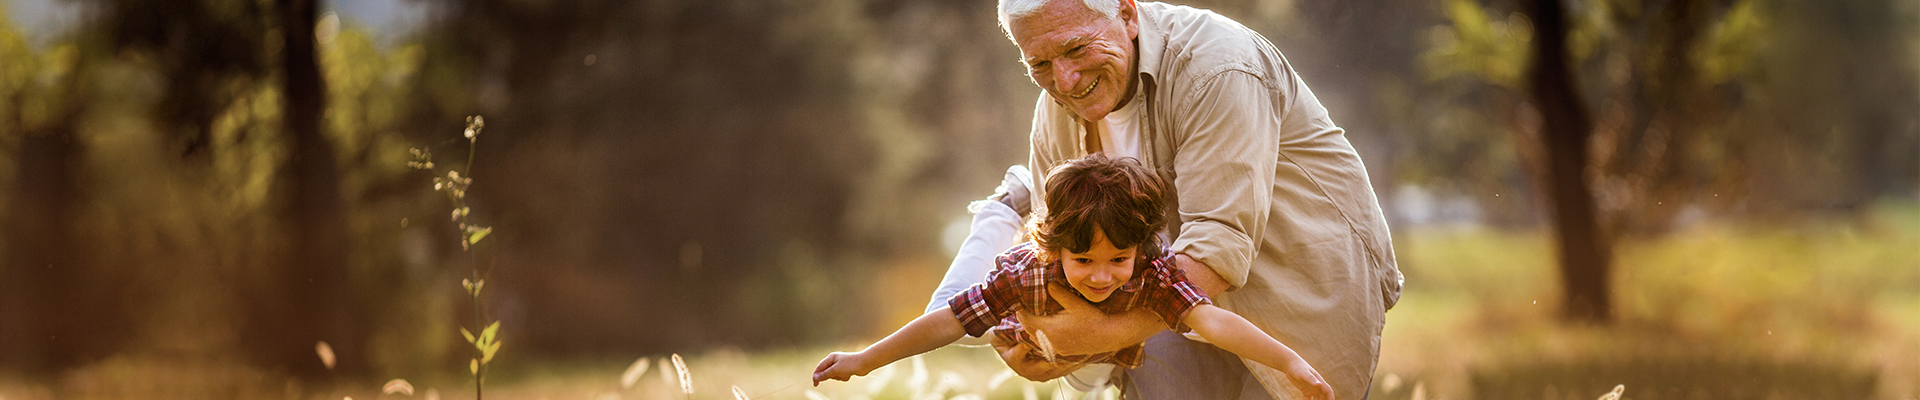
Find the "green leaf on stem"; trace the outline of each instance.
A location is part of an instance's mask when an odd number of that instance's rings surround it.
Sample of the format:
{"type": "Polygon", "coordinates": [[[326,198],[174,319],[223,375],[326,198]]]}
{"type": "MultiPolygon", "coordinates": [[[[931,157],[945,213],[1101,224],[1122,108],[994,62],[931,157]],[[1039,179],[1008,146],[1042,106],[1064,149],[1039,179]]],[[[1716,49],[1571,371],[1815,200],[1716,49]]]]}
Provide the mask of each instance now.
{"type": "Polygon", "coordinates": [[[469,234],[468,243],[477,243],[491,232],[491,227],[482,227],[484,228],[471,229],[469,234]]]}

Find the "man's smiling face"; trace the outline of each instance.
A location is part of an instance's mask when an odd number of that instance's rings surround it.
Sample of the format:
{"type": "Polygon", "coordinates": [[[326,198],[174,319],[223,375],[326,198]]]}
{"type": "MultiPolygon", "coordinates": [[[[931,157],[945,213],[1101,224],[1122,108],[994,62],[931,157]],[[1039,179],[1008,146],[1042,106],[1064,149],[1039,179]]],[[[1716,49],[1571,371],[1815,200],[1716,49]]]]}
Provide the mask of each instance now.
{"type": "Polygon", "coordinates": [[[1029,15],[1009,21],[1008,31],[1020,50],[1032,80],[1052,97],[1082,119],[1099,120],[1131,99],[1135,82],[1134,39],[1137,35],[1137,14],[1133,0],[1120,0],[1120,8],[1114,17],[1107,17],[1089,8],[1080,0],[1053,0],[1029,15]]]}

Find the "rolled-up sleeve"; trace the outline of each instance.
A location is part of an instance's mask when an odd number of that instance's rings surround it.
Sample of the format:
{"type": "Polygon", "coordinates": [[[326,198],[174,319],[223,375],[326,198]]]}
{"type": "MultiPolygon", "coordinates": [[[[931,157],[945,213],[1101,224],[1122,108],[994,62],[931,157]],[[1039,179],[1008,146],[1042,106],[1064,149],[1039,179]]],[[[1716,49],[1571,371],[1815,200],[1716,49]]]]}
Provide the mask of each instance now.
{"type": "Polygon", "coordinates": [[[950,299],[947,305],[959,321],[968,336],[979,337],[1006,318],[1023,309],[1030,310],[1047,300],[1045,267],[1039,265],[1034,245],[1030,242],[1017,245],[995,258],[996,269],[988,274],[985,282],[973,286],[950,299]]]}
{"type": "Polygon", "coordinates": [[[1184,95],[1191,100],[1175,103],[1191,105],[1176,114],[1178,150],[1173,161],[1180,228],[1170,248],[1207,265],[1235,288],[1244,285],[1257,250],[1258,234],[1265,230],[1275,174],[1279,119],[1273,106],[1272,93],[1256,76],[1244,71],[1230,69],[1214,75],[1184,95]]]}
{"type": "Polygon", "coordinates": [[[1019,303],[1013,295],[1015,291],[1012,287],[1018,284],[1017,271],[997,270],[991,272],[987,282],[973,286],[950,299],[948,306],[960,323],[968,336],[979,337],[996,325],[1005,317],[1015,311],[1019,303]]]}

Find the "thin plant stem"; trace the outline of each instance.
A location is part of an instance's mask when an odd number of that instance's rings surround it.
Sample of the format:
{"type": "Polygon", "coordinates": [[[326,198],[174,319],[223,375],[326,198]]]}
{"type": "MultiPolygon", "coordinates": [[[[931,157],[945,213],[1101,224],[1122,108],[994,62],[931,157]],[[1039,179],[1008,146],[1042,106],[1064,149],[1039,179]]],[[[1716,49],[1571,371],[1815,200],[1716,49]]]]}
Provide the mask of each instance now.
{"type": "MultiPolygon", "coordinates": [[[[477,283],[482,281],[478,275],[477,262],[477,253],[473,247],[472,236],[463,230],[459,235],[464,243],[463,248],[469,256],[470,280],[477,283]]],[[[478,291],[469,290],[473,320],[475,329],[484,329],[480,302],[478,291]]],[[[482,364],[475,374],[475,400],[483,400],[483,382],[484,373],[488,366],[482,364]]],[[[468,159],[465,166],[467,178],[470,180],[474,157],[477,137],[470,137],[468,159]]],[[[464,199],[456,202],[457,209],[465,210],[464,199]]],[[[476,357],[480,356],[480,350],[475,349],[476,357]]]]}

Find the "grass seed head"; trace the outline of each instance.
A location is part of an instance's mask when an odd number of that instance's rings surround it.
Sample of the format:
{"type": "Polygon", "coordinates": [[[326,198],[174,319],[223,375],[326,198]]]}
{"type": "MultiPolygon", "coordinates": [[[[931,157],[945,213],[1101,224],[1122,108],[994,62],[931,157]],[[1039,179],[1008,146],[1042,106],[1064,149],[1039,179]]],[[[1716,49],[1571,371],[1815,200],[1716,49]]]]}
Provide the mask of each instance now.
{"type": "Polygon", "coordinates": [[[996,389],[1013,377],[1017,375],[1011,370],[1005,370],[990,379],[987,389],[990,392],[996,389]]]}
{"type": "Polygon", "coordinates": [[[414,387],[407,381],[403,379],[394,379],[387,382],[383,387],[383,394],[394,394],[398,393],[410,396],[414,394],[414,387]]]}
{"type": "Polygon", "coordinates": [[[1056,353],[1053,346],[1047,336],[1044,332],[1036,328],[1034,331],[1034,339],[1043,357],[1050,363],[1056,361],[1056,353]]]}
{"type": "Polygon", "coordinates": [[[911,363],[912,372],[906,384],[908,389],[911,393],[910,397],[917,398],[921,395],[927,393],[928,385],[928,372],[923,358],[919,356],[915,356],[911,358],[911,363]]]}
{"type": "Polygon", "coordinates": [[[647,357],[642,357],[633,363],[623,374],[621,380],[623,389],[630,389],[637,381],[649,368],[651,364],[647,357]]]}
{"type": "Polygon", "coordinates": [[[670,370],[670,359],[666,358],[663,358],[658,360],[662,373],[660,374],[663,384],[664,384],[670,387],[676,384],[675,380],[678,375],[667,372],[670,370]]]}
{"type": "Polygon", "coordinates": [[[1624,384],[1617,385],[1609,392],[1599,397],[1599,400],[1619,400],[1623,394],[1624,390],[1624,384]]]}
{"type": "Polygon", "coordinates": [[[671,360],[677,372],[680,385],[684,393],[690,395],[694,392],[691,382],[690,374],[681,356],[676,353],[671,355],[671,360]]]}
{"type": "Polygon", "coordinates": [[[334,368],[336,360],[335,353],[329,344],[324,341],[319,341],[316,345],[315,350],[320,360],[326,368],[330,370],[334,368]]]}
{"type": "Polygon", "coordinates": [[[867,388],[867,395],[872,396],[877,395],[877,393],[888,385],[891,381],[897,369],[889,366],[879,368],[871,374],[867,376],[869,382],[867,388]]]}

